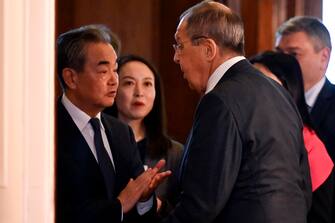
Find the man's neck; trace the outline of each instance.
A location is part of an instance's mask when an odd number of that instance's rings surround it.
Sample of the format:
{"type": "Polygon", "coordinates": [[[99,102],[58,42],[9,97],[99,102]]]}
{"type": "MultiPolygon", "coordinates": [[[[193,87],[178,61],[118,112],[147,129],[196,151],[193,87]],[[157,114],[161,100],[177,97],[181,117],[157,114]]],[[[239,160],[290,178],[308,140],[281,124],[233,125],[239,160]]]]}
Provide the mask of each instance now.
{"type": "Polygon", "coordinates": [[[204,93],[205,94],[212,90],[216,85],[229,68],[239,61],[246,58],[242,57],[244,56],[235,55],[232,57],[227,57],[228,59],[221,60],[222,63],[217,66],[216,68],[211,74],[207,81],[206,86],[204,93]]]}
{"type": "Polygon", "coordinates": [[[323,75],[319,76],[319,78],[309,82],[304,82],[304,91],[307,92],[321,81],[325,76],[326,75],[323,75]]]}
{"type": "Polygon", "coordinates": [[[81,99],[80,101],[75,95],[68,92],[65,92],[66,97],[71,101],[71,103],[84,112],[91,117],[96,117],[97,114],[103,110],[103,108],[99,109],[95,108],[93,108],[85,103],[81,103],[81,99]]]}
{"type": "Polygon", "coordinates": [[[315,84],[305,92],[305,97],[307,105],[311,108],[313,107],[320,92],[326,80],[326,77],[324,77],[315,84]]]}

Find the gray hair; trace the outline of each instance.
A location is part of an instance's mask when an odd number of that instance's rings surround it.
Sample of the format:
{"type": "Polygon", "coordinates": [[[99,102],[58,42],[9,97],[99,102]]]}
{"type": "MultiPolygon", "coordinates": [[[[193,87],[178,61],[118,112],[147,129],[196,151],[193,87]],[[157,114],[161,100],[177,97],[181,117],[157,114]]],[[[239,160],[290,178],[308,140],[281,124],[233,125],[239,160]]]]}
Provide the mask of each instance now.
{"type": "Polygon", "coordinates": [[[110,30],[108,26],[101,24],[91,24],[84,27],[90,28],[94,28],[103,30],[103,31],[108,33],[110,36],[110,43],[113,47],[118,57],[121,53],[121,50],[122,46],[121,41],[118,35],[110,30]]]}
{"type": "Polygon", "coordinates": [[[93,25],[89,25],[87,26],[83,26],[79,28],[71,30],[60,35],[57,40],[57,70],[58,76],[62,89],[64,90],[66,89],[66,85],[64,80],[62,74],[64,68],[71,68],[79,72],[83,70],[86,60],[86,46],[90,43],[100,43],[100,42],[109,44],[113,41],[111,40],[112,36],[106,31],[107,28],[103,26],[93,25]]]}
{"type": "Polygon", "coordinates": [[[312,40],[314,46],[314,50],[317,52],[321,50],[322,48],[327,47],[331,50],[332,49],[331,40],[329,32],[325,26],[318,18],[309,16],[296,16],[283,23],[278,29],[276,33],[276,39],[282,36],[283,36],[298,32],[303,32],[312,40]]]}
{"type": "Polygon", "coordinates": [[[230,49],[241,54],[244,54],[244,34],[243,23],[240,17],[223,4],[217,2],[209,1],[203,1],[199,3],[188,9],[180,15],[180,20],[184,19],[187,21],[186,32],[189,37],[194,40],[200,37],[207,37],[213,39],[216,43],[222,49],[230,49]]]}

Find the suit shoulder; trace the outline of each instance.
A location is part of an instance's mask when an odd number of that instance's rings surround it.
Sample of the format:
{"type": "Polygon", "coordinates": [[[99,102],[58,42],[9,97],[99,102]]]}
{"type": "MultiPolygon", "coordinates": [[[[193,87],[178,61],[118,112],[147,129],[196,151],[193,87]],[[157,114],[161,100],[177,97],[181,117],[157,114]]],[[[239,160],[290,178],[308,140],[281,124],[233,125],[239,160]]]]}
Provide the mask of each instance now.
{"type": "Polygon", "coordinates": [[[183,145],[180,143],[176,141],[171,139],[171,147],[169,148],[168,153],[169,153],[175,156],[181,156],[181,155],[183,151],[183,145]]]}
{"type": "Polygon", "coordinates": [[[171,140],[171,147],[175,149],[176,150],[182,150],[183,148],[183,144],[182,144],[179,142],[172,139],[171,140]]]}
{"type": "Polygon", "coordinates": [[[317,106],[319,100],[321,100],[322,104],[327,103],[329,107],[327,108],[330,109],[333,111],[335,110],[335,85],[333,84],[327,79],[325,84],[322,88],[318,96],[317,101],[315,106],[317,106]]]}
{"type": "Polygon", "coordinates": [[[335,85],[327,79],[326,80],[326,84],[323,86],[325,87],[329,90],[328,91],[332,92],[334,98],[335,96],[335,85]]]}
{"type": "Polygon", "coordinates": [[[330,88],[332,100],[335,100],[335,85],[331,83],[330,84],[330,88]]]}

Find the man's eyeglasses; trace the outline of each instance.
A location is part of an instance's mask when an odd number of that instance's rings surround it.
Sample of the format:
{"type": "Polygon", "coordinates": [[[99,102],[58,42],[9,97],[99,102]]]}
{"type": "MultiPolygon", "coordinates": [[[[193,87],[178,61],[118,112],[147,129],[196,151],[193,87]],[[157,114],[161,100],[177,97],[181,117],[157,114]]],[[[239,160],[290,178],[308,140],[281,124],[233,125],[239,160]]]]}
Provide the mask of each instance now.
{"type": "Polygon", "coordinates": [[[184,49],[184,44],[188,42],[192,42],[196,40],[203,39],[201,38],[206,38],[206,39],[210,37],[204,36],[194,36],[194,37],[189,40],[188,40],[178,43],[172,45],[175,51],[178,52],[179,52],[184,49]]]}

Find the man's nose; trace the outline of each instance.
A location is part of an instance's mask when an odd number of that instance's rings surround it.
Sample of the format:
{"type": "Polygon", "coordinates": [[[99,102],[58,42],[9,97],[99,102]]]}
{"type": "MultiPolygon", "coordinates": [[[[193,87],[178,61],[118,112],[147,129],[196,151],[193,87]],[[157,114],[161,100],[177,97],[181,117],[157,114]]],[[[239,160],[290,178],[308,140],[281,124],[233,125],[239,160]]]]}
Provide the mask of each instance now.
{"type": "Polygon", "coordinates": [[[175,51],[173,59],[175,63],[179,64],[179,53],[176,51],[175,51]]]}
{"type": "Polygon", "coordinates": [[[117,85],[118,83],[118,74],[119,73],[115,72],[112,71],[108,81],[108,84],[113,85],[117,85]]]}

